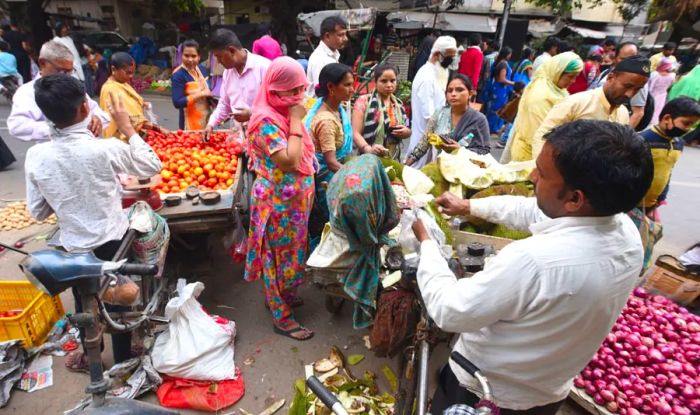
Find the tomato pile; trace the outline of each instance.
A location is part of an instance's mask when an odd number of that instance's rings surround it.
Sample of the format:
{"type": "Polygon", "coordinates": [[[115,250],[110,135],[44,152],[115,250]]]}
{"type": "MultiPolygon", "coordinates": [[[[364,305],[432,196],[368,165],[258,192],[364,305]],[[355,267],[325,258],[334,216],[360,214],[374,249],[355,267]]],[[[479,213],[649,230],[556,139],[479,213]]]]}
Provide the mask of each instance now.
{"type": "Polygon", "coordinates": [[[145,140],[152,147],[162,162],[163,168],[161,172],[162,182],[153,189],[166,193],[175,193],[183,191],[190,185],[195,185],[204,190],[224,190],[233,185],[239,156],[242,152],[242,147],[240,143],[234,140],[227,140],[230,133],[224,132],[213,132],[206,143],[202,141],[202,132],[187,132],[180,130],[167,135],[149,129],[145,140]]]}

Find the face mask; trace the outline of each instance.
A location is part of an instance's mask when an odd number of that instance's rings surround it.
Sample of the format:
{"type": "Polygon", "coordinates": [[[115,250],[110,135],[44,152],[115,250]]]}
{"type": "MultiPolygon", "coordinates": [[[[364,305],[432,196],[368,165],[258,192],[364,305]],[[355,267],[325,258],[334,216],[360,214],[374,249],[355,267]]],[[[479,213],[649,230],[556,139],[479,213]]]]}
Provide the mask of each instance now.
{"type": "Polygon", "coordinates": [[[440,62],[440,63],[443,68],[447,68],[453,63],[454,57],[450,57],[444,56],[443,57],[440,62]]]}
{"type": "Polygon", "coordinates": [[[665,131],[666,135],[670,137],[680,137],[688,133],[688,131],[675,126],[669,130],[665,131]]]}
{"type": "Polygon", "coordinates": [[[276,94],[270,94],[269,101],[270,105],[274,107],[282,107],[286,108],[297,105],[302,103],[304,96],[303,92],[297,95],[287,96],[280,96],[276,94]]]}

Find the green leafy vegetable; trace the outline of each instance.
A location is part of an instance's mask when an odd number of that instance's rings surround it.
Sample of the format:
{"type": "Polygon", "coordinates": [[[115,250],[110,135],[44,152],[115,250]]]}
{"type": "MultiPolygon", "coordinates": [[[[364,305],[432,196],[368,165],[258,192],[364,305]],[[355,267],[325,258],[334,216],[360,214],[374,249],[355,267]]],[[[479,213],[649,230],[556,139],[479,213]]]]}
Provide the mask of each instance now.
{"type": "Polygon", "coordinates": [[[391,368],[386,365],[382,367],[382,371],[385,377],[389,383],[391,388],[392,392],[396,392],[398,388],[398,380],[395,374],[391,368]]]}
{"type": "Polygon", "coordinates": [[[365,356],[361,354],[356,354],[348,356],[347,361],[349,365],[353,366],[364,360],[365,356]]]}

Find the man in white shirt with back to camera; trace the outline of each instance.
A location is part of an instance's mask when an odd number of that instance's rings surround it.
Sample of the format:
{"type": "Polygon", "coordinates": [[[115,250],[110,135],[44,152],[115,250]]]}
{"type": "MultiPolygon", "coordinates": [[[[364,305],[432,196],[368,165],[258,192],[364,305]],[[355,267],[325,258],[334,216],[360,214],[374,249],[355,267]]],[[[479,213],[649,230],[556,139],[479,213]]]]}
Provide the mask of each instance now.
{"type": "MultiPolygon", "coordinates": [[[[13,97],[11,113],[7,120],[8,131],[14,137],[23,141],[31,141],[50,140],[50,128],[46,118],[36,102],[34,87],[36,79],[19,87],[13,97]]],[[[42,46],[39,56],[40,77],[63,73],[69,75],[74,75],[74,65],[72,52],[64,45],[55,41],[49,41],[42,46]]],[[[100,109],[98,104],[86,94],[87,103],[90,111],[88,128],[97,137],[101,137],[103,129],[107,127],[110,121],[109,115],[100,109]]]]}
{"type": "Polygon", "coordinates": [[[307,78],[309,85],[307,92],[307,96],[315,96],[315,88],[319,81],[320,72],[326,65],[339,62],[340,52],[348,41],[348,24],[344,19],[338,16],[330,16],[323,20],[320,27],[320,41],[318,46],[309,57],[307,69],[307,78]]]}
{"type": "MultiPolygon", "coordinates": [[[[420,220],[414,223],[413,229],[421,245],[417,279],[428,313],[442,330],[461,334],[453,348],[479,367],[490,381],[496,401],[503,415],[555,415],[567,396],[574,377],[586,366],[617,319],[637,281],[642,266],[643,254],[639,232],[625,213],[637,205],[649,187],[653,176],[653,162],[647,148],[630,127],[605,121],[580,120],[559,127],[550,132],[530,179],[535,183],[535,198],[504,196],[465,201],[447,192],[436,200],[442,212],[454,216],[472,215],[519,230],[529,230],[533,236],[509,244],[487,263],[484,269],[470,278],[456,279],[420,220]]],[[[475,380],[451,360],[442,370],[430,413],[438,414],[455,403],[475,404],[480,399],[467,389],[479,390],[475,380]]]]}

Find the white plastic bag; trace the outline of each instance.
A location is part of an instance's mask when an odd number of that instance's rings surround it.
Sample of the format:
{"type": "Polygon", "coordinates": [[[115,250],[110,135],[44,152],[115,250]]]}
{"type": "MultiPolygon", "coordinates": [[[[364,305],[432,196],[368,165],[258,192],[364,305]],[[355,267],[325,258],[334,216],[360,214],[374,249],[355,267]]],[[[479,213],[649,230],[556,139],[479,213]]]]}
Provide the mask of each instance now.
{"type": "Polygon", "coordinates": [[[185,285],[185,281],[182,279],[178,281],[178,296],[170,300],[166,306],[165,314],[170,320],[169,328],[156,339],[151,356],[154,368],[160,373],[175,377],[193,380],[216,381],[235,378],[234,351],[233,344],[235,330],[226,330],[204,311],[196,299],[204,288],[204,283],[198,282],[185,285]]]}
{"type": "Polygon", "coordinates": [[[427,212],[422,209],[405,210],[402,214],[400,222],[401,229],[398,240],[405,253],[412,253],[419,252],[420,244],[411,227],[418,218],[422,221],[431,239],[436,241],[441,248],[446,242],[446,238],[443,232],[438,226],[436,221],[427,212]]]}

